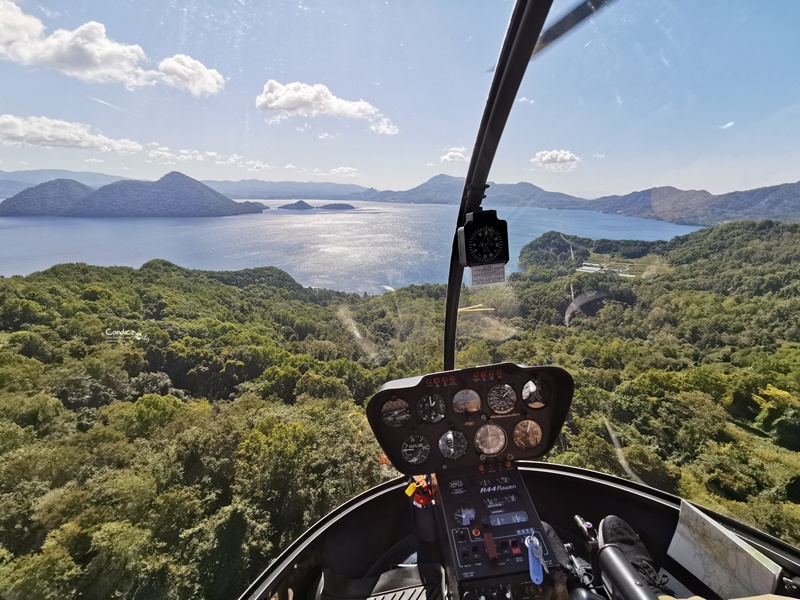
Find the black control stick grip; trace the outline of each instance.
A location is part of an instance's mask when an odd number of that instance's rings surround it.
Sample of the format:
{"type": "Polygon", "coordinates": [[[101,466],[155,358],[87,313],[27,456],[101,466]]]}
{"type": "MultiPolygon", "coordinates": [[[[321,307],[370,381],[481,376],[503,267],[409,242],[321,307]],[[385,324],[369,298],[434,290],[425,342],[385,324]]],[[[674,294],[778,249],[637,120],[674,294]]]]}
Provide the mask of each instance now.
{"type": "Polygon", "coordinates": [[[599,551],[597,559],[601,572],[611,587],[613,599],[630,600],[657,600],[657,596],[650,589],[647,582],[637,570],[633,567],[620,548],[612,544],[604,545],[599,551]]]}

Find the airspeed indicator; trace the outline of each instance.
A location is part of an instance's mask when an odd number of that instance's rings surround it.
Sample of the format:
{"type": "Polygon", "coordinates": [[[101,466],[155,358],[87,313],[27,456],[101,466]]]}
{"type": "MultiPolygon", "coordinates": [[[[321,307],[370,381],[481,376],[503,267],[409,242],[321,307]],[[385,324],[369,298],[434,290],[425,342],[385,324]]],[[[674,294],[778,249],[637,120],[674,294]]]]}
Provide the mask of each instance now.
{"type": "Polygon", "coordinates": [[[506,414],[512,411],[516,402],[516,394],[513,388],[507,384],[497,384],[490,389],[487,396],[487,402],[490,408],[497,414],[506,414]]]}

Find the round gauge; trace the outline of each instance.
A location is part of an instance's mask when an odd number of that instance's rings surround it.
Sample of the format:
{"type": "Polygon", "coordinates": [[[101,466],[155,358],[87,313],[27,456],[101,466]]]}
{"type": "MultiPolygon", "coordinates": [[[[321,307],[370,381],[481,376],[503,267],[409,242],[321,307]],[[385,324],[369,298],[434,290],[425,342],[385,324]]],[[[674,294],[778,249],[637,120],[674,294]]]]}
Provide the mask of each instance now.
{"type": "Polygon", "coordinates": [[[411,419],[411,413],[409,405],[405,400],[399,399],[393,399],[386,402],[381,409],[381,417],[383,422],[388,426],[394,428],[400,427],[408,423],[411,419]]]}
{"type": "Polygon", "coordinates": [[[456,507],[453,514],[454,519],[457,524],[463,526],[469,526],[476,520],[476,511],[471,505],[464,503],[456,507]]]}
{"type": "Polygon", "coordinates": [[[476,412],[480,410],[481,400],[479,395],[476,391],[469,389],[465,389],[458,392],[453,399],[453,410],[457,413],[472,412],[476,412]]]}
{"type": "Polygon", "coordinates": [[[444,398],[440,395],[435,393],[430,393],[421,397],[417,403],[417,414],[422,420],[428,423],[437,423],[445,417],[446,407],[444,398]]]}
{"type": "Polygon", "coordinates": [[[505,448],[507,439],[505,432],[500,426],[490,423],[482,426],[478,429],[475,435],[475,444],[477,449],[483,454],[489,456],[493,456],[501,453],[505,448]]]}
{"type": "Polygon", "coordinates": [[[502,257],[505,246],[505,240],[503,235],[495,226],[485,225],[477,228],[469,236],[466,242],[466,249],[472,259],[481,263],[495,263],[502,257]]]}
{"type": "Polygon", "coordinates": [[[524,403],[531,408],[537,409],[544,408],[549,402],[549,388],[546,383],[540,380],[538,383],[534,380],[530,380],[523,386],[522,393],[522,398],[524,403]]]}
{"type": "Polygon", "coordinates": [[[490,408],[496,413],[501,414],[505,414],[512,411],[516,402],[516,393],[510,385],[506,384],[497,384],[490,389],[487,395],[487,402],[490,408]]]}
{"type": "Polygon", "coordinates": [[[449,430],[442,435],[439,440],[438,445],[441,452],[444,457],[451,460],[456,460],[462,457],[466,452],[468,446],[468,442],[466,436],[462,432],[454,430],[449,430]]]}
{"type": "Polygon", "coordinates": [[[431,447],[429,441],[422,435],[415,434],[408,437],[402,442],[401,449],[401,454],[406,461],[414,465],[418,465],[423,463],[430,457],[431,447]]]}
{"type": "Polygon", "coordinates": [[[523,420],[514,428],[513,437],[515,443],[519,448],[526,449],[534,448],[541,442],[542,436],[542,431],[540,426],[534,420],[523,420]]]}

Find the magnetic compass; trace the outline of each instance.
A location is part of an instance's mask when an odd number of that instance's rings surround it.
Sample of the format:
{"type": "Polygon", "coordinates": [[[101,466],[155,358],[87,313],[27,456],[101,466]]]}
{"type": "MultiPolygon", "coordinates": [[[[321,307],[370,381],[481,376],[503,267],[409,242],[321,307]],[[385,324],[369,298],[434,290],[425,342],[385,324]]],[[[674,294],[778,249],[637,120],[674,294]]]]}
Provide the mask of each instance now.
{"type": "Polygon", "coordinates": [[[509,260],[509,250],[507,222],[497,218],[497,213],[493,210],[482,210],[467,214],[464,226],[458,229],[459,260],[462,265],[471,267],[494,264],[506,264],[509,260]]]}

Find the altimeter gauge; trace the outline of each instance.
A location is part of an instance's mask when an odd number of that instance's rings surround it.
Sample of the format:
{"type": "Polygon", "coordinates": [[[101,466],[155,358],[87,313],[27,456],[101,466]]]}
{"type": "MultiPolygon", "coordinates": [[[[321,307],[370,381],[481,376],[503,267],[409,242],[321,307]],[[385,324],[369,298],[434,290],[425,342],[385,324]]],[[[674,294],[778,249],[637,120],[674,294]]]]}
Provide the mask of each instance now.
{"type": "Polygon", "coordinates": [[[490,389],[487,395],[487,402],[490,408],[497,414],[506,414],[512,411],[516,402],[516,394],[513,388],[508,384],[497,384],[490,389]]]}
{"type": "Polygon", "coordinates": [[[542,431],[540,426],[534,420],[523,420],[514,428],[513,437],[515,443],[519,448],[526,449],[530,449],[535,447],[542,441],[542,431]]]}
{"type": "Polygon", "coordinates": [[[440,451],[445,458],[452,460],[456,460],[462,457],[466,452],[468,445],[468,441],[466,437],[462,432],[455,430],[449,430],[440,437],[438,444],[440,451]]]}
{"type": "Polygon", "coordinates": [[[402,457],[409,463],[413,465],[419,465],[423,463],[429,458],[431,451],[431,446],[429,441],[423,435],[415,434],[406,438],[402,443],[400,450],[402,457]]]}
{"type": "Polygon", "coordinates": [[[478,451],[487,456],[494,456],[499,454],[504,450],[507,440],[505,432],[501,427],[495,424],[490,423],[482,426],[478,429],[475,435],[475,444],[478,451]]]}
{"type": "Polygon", "coordinates": [[[393,428],[398,428],[410,422],[411,418],[411,413],[409,405],[405,400],[399,399],[393,399],[386,402],[381,409],[381,418],[384,424],[393,428]]]}
{"type": "Polygon", "coordinates": [[[446,411],[446,406],[444,398],[440,395],[436,393],[428,393],[420,398],[417,403],[417,413],[420,419],[428,423],[437,423],[445,417],[446,411]]]}

